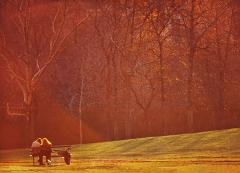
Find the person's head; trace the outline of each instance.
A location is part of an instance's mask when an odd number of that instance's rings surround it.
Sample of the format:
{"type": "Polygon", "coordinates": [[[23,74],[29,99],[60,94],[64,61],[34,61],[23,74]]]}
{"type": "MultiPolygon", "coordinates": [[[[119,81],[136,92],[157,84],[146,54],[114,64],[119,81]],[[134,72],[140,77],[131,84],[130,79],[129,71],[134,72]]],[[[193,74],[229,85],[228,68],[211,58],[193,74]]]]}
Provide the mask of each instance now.
{"type": "Polygon", "coordinates": [[[43,139],[39,138],[35,141],[37,142],[41,144],[42,144],[42,140],[43,139]]]}
{"type": "Polygon", "coordinates": [[[52,144],[47,138],[43,138],[42,141],[42,145],[45,146],[51,146],[52,144]]]}

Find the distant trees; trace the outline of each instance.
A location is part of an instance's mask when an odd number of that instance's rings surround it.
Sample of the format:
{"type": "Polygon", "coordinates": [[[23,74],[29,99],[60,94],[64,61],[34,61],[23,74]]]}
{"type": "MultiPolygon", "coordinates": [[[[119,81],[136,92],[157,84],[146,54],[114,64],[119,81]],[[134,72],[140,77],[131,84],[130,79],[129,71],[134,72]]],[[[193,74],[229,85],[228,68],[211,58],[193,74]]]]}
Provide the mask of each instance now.
{"type": "Polygon", "coordinates": [[[127,1],[118,0],[114,1],[107,1],[85,2],[65,1],[49,2],[47,7],[44,1],[40,4],[27,1],[15,5],[7,5],[4,9],[14,10],[9,21],[1,20],[6,23],[5,28],[1,29],[1,53],[2,65],[15,80],[23,95],[26,105],[31,105],[35,90],[44,73],[48,82],[44,83],[69,111],[73,115],[78,115],[80,119],[80,143],[86,141],[81,138],[87,132],[83,130],[85,123],[100,131],[110,139],[117,139],[137,136],[166,134],[180,132],[190,132],[230,126],[239,112],[237,108],[240,96],[233,95],[240,82],[236,79],[239,74],[237,68],[240,64],[236,57],[239,56],[239,41],[236,35],[238,7],[232,4],[237,3],[231,0],[221,1],[212,0],[208,1],[193,0],[187,1],[141,1],[133,0],[127,1]],[[91,14],[90,16],[80,7],[85,7],[91,14]],[[57,57],[61,57],[61,61],[55,61],[57,57]],[[11,41],[13,38],[17,38],[17,42],[11,41]],[[48,17],[42,14],[49,13],[48,17]],[[47,71],[52,63],[51,70],[47,71]],[[13,29],[9,30],[10,25],[13,29]]]}

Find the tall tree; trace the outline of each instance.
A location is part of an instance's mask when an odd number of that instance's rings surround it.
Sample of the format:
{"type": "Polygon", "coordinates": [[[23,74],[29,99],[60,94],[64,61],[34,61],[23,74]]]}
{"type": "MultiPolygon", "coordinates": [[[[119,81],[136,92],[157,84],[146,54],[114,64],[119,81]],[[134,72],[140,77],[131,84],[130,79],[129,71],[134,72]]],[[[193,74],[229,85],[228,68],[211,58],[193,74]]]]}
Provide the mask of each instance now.
{"type": "MultiPolygon", "coordinates": [[[[0,55],[5,64],[5,68],[9,75],[15,80],[23,95],[23,103],[25,104],[26,108],[25,116],[27,120],[29,128],[29,139],[32,140],[34,136],[34,121],[35,116],[33,112],[33,103],[35,92],[41,78],[48,68],[54,62],[61,52],[63,52],[66,41],[76,29],[76,27],[70,29],[67,25],[69,20],[72,19],[71,15],[68,10],[70,4],[65,1],[59,1],[51,4],[48,12],[44,8],[45,6],[39,2],[35,2],[28,0],[22,0],[20,1],[7,1],[5,4],[6,13],[12,14],[7,17],[5,15],[5,26],[7,27],[1,29],[1,36],[0,55]],[[45,13],[48,13],[47,17],[45,13]]],[[[77,21],[77,28],[88,18],[84,17],[77,21]]]]}

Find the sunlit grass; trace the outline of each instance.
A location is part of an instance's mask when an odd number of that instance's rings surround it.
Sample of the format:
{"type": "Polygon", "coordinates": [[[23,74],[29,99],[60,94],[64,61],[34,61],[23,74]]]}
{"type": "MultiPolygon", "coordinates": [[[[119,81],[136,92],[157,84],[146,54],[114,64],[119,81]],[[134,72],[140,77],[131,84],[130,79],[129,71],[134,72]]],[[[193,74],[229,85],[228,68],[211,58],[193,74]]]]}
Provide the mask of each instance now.
{"type": "Polygon", "coordinates": [[[240,129],[230,129],[219,131],[207,132],[192,134],[176,135],[161,137],[153,137],[127,140],[92,144],[78,145],[73,146],[72,151],[72,161],[71,165],[65,165],[62,158],[53,158],[52,166],[33,166],[28,149],[12,150],[5,150],[0,152],[0,172],[84,172],[101,173],[124,172],[151,172],[156,173],[160,172],[167,173],[240,173],[240,129]]]}

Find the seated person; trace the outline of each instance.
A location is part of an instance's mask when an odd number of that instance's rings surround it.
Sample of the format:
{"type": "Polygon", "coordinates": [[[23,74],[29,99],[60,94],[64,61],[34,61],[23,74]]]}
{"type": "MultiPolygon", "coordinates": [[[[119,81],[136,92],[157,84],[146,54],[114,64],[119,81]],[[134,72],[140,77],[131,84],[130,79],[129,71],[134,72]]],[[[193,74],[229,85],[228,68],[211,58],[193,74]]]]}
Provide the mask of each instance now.
{"type": "Polygon", "coordinates": [[[36,150],[36,148],[40,148],[42,143],[42,139],[40,138],[39,138],[33,142],[31,146],[31,148],[35,148],[36,150]]]}
{"type": "Polygon", "coordinates": [[[43,138],[42,141],[41,148],[41,152],[43,156],[46,156],[46,160],[47,164],[50,164],[51,162],[51,155],[52,151],[51,146],[52,148],[52,144],[47,138],[43,138]]]}
{"type": "Polygon", "coordinates": [[[31,146],[32,150],[32,155],[35,156],[33,155],[39,156],[39,160],[38,161],[40,165],[43,165],[43,157],[41,153],[42,141],[42,140],[43,139],[39,138],[33,142],[31,146]]]}

